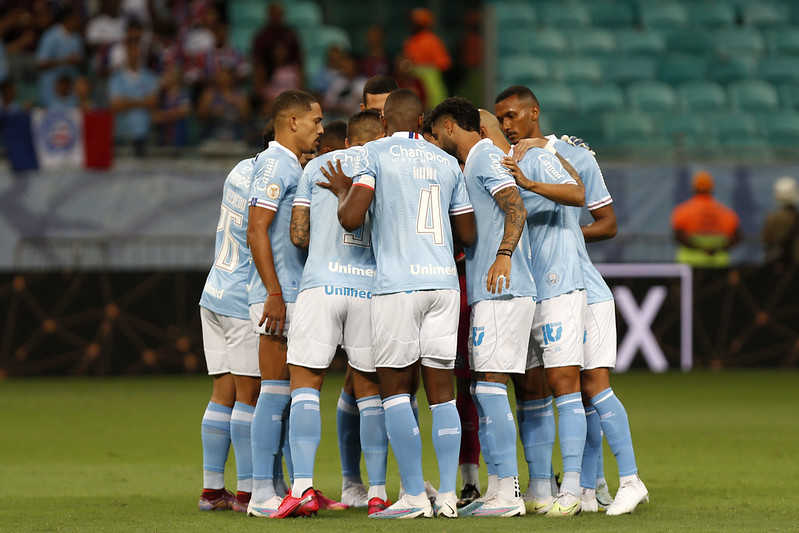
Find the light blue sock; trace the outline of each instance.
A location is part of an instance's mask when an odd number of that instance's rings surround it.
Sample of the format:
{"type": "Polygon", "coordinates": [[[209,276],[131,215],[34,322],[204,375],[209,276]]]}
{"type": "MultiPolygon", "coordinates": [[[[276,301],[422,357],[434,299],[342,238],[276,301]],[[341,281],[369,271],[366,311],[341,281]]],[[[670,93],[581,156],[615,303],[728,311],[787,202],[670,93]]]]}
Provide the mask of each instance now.
{"type": "Polygon", "coordinates": [[[237,473],[237,491],[244,492],[252,492],[252,478],[253,468],[252,459],[251,428],[255,407],[242,402],[235,402],[231,417],[231,439],[235,454],[237,473]]]}
{"type": "MultiPolygon", "coordinates": [[[[289,478],[289,486],[293,485],[294,476],[294,472],[292,451],[289,439],[290,433],[290,404],[288,404],[284,412],[284,420],[283,435],[281,449],[282,459],[285,459],[286,468],[289,478]]],[[[280,461],[280,456],[278,456],[278,460],[276,468],[276,478],[283,479],[283,474],[282,465],[280,461]]]]}
{"type": "Polygon", "coordinates": [[[505,384],[478,381],[476,385],[476,394],[478,403],[482,406],[488,420],[487,429],[487,437],[492,446],[492,457],[497,466],[497,474],[499,479],[518,476],[518,469],[516,453],[516,429],[507,396],[507,388],[505,384]]]}
{"type": "Polygon", "coordinates": [[[456,487],[460,451],[461,431],[460,418],[458,414],[455,399],[448,402],[441,403],[429,406],[432,412],[432,439],[437,458],[439,470],[439,492],[443,493],[454,492],[456,487]]]}
{"type": "Polygon", "coordinates": [[[224,471],[231,443],[230,422],[232,409],[228,407],[213,402],[209,402],[202,419],[201,432],[203,451],[203,489],[224,489],[224,471]]]}
{"type": "Polygon", "coordinates": [[[586,419],[580,392],[561,395],[554,400],[558,411],[558,428],[559,440],[563,461],[564,475],[560,490],[564,492],[568,492],[579,496],[579,476],[586,436],[586,419]],[[572,472],[578,475],[567,475],[572,472]]]}
{"type": "Polygon", "coordinates": [[[361,443],[360,438],[360,417],[356,400],[342,389],[338,402],[336,418],[339,450],[343,477],[355,477],[360,478],[361,443]]]}
{"type": "Polygon", "coordinates": [[[290,389],[288,380],[261,380],[261,391],[256,406],[252,426],[253,487],[252,500],[261,503],[275,495],[273,481],[275,473],[275,467],[276,457],[280,452],[283,429],[284,412],[290,400],[290,389]]]}
{"type": "Polygon", "coordinates": [[[389,441],[400,471],[402,485],[406,493],[412,495],[418,495],[425,492],[421,460],[422,445],[418,426],[415,421],[408,394],[400,394],[383,399],[386,429],[389,441]]]}
{"type": "Polygon", "coordinates": [[[320,394],[316,389],[304,387],[292,390],[291,398],[289,440],[292,452],[292,457],[294,472],[294,478],[301,479],[313,479],[315,459],[321,439],[321,420],[319,400],[320,394]]]}
{"type": "Polygon", "coordinates": [[[605,479],[604,468],[604,455],[602,443],[602,439],[604,438],[604,433],[601,429],[601,421],[600,424],[600,444],[598,448],[598,452],[596,474],[596,480],[605,479]]]}
{"type": "Polygon", "coordinates": [[[360,415],[360,438],[366,465],[370,486],[385,485],[386,479],[388,443],[384,410],[379,396],[375,395],[356,400],[360,415]]]}
{"type": "Polygon", "coordinates": [[[587,430],[584,450],[581,467],[581,473],[580,486],[586,488],[595,489],[596,485],[596,475],[597,467],[596,462],[601,452],[602,436],[601,427],[598,414],[594,408],[590,406],[585,408],[585,414],[587,430]]]}
{"type": "Polygon", "coordinates": [[[486,425],[487,419],[484,411],[477,397],[474,381],[470,386],[470,394],[472,395],[474,403],[478,413],[478,438],[481,448],[481,452],[485,461],[488,475],[497,475],[497,465],[493,457],[491,446],[494,443],[487,438],[486,429],[486,425]]]}
{"type": "Polygon", "coordinates": [[[517,402],[517,412],[519,416],[519,429],[526,459],[528,466],[530,479],[549,480],[552,476],[552,456],[556,433],[553,403],[553,398],[550,396],[543,399],[517,402]]]}
{"type": "Polygon", "coordinates": [[[616,458],[620,477],[637,474],[637,469],[627,414],[623,405],[613,392],[612,388],[608,388],[591,399],[591,403],[599,414],[601,425],[611,450],[616,458]]]}

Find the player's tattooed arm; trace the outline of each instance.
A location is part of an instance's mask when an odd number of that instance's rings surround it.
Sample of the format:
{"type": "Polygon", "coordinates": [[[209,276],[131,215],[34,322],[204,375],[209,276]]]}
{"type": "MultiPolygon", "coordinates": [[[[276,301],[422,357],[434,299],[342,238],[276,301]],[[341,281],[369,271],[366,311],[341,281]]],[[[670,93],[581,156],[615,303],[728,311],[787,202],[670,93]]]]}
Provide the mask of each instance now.
{"type": "Polygon", "coordinates": [[[307,249],[309,245],[310,235],[310,208],[302,206],[293,206],[290,227],[290,236],[292,244],[297,247],[307,249]]]}
{"type": "Polygon", "coordinates": [[[520,238],[526,222],[527,212],[518,191],[515,187],[510,186],[500,190],[494,195],[494,199],[499,206],[505,213],[505,222],[503,238],[499,249],[506,249],[515,250],[520,238]]]}

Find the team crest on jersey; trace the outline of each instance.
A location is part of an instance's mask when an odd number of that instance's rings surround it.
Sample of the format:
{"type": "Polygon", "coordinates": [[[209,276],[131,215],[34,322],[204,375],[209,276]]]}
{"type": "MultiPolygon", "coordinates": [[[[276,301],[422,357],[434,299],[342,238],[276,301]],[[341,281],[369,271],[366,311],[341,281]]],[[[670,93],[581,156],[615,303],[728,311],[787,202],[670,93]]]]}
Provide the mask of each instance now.
{"type": "Polygon", "coordinates": [[[556,272],[552,271],[549,271],[545,276],[546,281],[551,284],[556,284],[560,281],[560,277],[559,276],[556,272]]]}
{"type": "Polygon", "coordinates": [[[279,185],[275,183],[270,183],[266,188],[266,196],[273,200],[277,199],[280,195],[281,190],[279,185]]]}
{"type": "Polygon", "coordinates": [[[484,338],[485,332],[485,326],[476,326],[472,328],[472,346],[480,346],[484,338]]]}

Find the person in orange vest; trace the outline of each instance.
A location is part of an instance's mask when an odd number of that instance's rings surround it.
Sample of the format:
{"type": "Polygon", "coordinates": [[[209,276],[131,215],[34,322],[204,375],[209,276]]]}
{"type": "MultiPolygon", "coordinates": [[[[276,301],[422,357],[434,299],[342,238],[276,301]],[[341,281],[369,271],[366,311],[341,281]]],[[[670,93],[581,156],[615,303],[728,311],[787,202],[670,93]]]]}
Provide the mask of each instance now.
{"type": "Polygon", "coordinates": [[[694,197],[676,206],[673,211],[671,221],[675,239],[679,244],[676,258],[678,262],[701,268],[724,268],[730,265],[729,249],[741,241],[740,225],[739,218],[734,211],[713,198],[714,180],[708,171],[699,171],[694,175],[693,182],[694,197]]]}

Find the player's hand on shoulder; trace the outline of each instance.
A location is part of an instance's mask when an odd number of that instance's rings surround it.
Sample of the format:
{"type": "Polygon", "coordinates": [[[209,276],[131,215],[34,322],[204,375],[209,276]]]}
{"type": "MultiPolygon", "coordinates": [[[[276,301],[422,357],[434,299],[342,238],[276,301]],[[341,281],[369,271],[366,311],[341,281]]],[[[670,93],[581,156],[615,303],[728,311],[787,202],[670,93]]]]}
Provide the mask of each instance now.
{"type": "Polygon", "coordinates": [[[315,183],[320,186],[330,191],[337,196],[347,193],[352,185],[353,180],[344,174],[341,165],[341,160],[337,158],[335,167],[331,161],[327,161],[327,169],[324,165],[320,167],[322,173],[328,181],[319,181],[315,183]]]}
{"type": "Polygon", "coordinates": [[[507,168],[515,180],[518,186],[529,190],[533,183],[527,178],[519,167],[515,159],[511,157],[504,157],[502,161],[503,166],[507,168]]]}
{"type": "Polygon", "coordinates": [[[597,154],[592,150],[587,142],[581,138],[575,136],[561,135],[561,140],[575,146],[583,148],[589,151],[593,155],[597,154]]]}
{"type": "Polygon", "coordinates": [[[545,148],[547,144],[547,139],[535,138],[528,138],[522,139],[513,147],[513,159],[517,162],[521,160],[528,150],[532,148],[545,148]]]}

